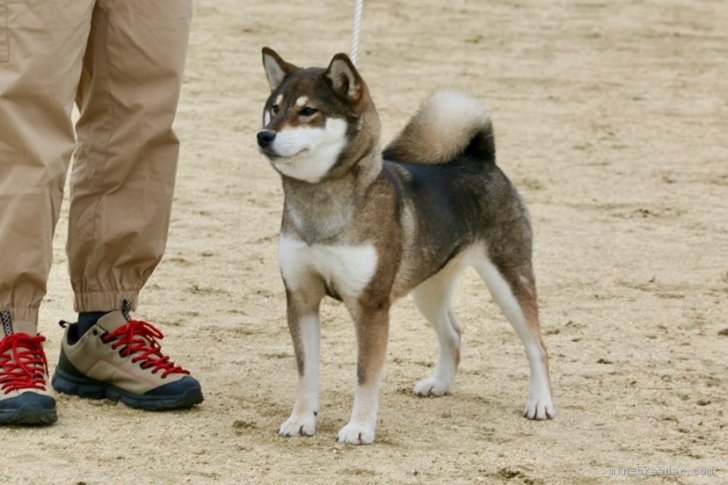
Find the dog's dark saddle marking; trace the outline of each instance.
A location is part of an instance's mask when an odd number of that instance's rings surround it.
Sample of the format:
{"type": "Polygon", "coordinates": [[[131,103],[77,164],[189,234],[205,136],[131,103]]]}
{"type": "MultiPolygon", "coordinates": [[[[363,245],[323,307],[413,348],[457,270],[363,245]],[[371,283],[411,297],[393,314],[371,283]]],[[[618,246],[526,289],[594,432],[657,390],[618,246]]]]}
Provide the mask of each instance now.
{"type": "Polygon", "coordinates": [[[418,255],[423,261],[418,267],[436,269],[429,274],[417,275],[422,281],[437,272],[466,247],[479,241],[495,242],[491,229],[500,227],[505,219],[515,219],[516,215],[502,207],[513,207],[512,198],[519,197],[500,169],[493,162],[494,158],[487,141],[492,142],[492,137],[476,136],[463,154],[444,164],[423,164],[389,158],[385,159],[384,170],[397,189],[400,208],[408,200],[412,202],[416,224],[416,239],[414,247],[418,249],[427,248],[418,255]]]}

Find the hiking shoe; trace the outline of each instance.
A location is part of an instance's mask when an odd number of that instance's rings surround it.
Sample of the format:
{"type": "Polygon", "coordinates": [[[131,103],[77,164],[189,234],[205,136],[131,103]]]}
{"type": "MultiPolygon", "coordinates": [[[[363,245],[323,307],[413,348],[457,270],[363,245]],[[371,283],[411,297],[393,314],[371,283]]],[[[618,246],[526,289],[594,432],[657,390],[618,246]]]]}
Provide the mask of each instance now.
{"type": "Polygon", "coordinates": [[[172,362],[168,356],[163,355],[159,341],[164,335],[150,323],[138,320],[129,320],[123,311],[115,311],[102,316],[95,325],[80,336],[77,324],[66,324],[59,362],[52,380],[52,385],[56,391],[86,398],[120,400],[130,407],[148,410],[162,410],[188,408],[204,401],[199,381],[190,376],[190,372],[172,362]]]}
{"type": "Polygon", "coordinates": [[[57,420],[56,404],[54,398],[46,393],[46,381],[48,377],[48,369],[46,356],[42,347],[45,337],[39,335],[31,336],[25,333],[12,333],[0,339],[0,425],[7,424],[35,424],[40,425],[51,424],[57,420]]]}

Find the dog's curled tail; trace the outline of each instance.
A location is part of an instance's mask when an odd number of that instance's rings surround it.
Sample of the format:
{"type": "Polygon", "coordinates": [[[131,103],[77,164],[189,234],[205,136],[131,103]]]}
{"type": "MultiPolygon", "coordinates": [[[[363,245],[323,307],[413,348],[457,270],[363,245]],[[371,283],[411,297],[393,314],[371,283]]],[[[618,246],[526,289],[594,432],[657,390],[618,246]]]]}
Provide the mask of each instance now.
{"type": "Polygon", "coordinates": [[[485,163],[495,163],[495,146],[491,119],[487,110],[475,99],[460,92],[449,90],[443,90],[437,92],[425,102],[399,135],[385,149],[383,155],[385,159],[428,164],[446,164],[464,155],[485,163]]]}

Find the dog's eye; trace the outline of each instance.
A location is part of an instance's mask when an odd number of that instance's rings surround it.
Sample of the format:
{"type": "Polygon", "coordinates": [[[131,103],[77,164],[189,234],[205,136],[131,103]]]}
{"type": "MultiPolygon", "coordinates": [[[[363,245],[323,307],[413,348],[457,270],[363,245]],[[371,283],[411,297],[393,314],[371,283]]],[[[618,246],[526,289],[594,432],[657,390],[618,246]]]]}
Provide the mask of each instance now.
{"type": "Polygon", "coordinates": [[[271,106],[270,111],[271,115],[275,116],[279,111],[279,107],[276,103],[276,105],[271,106]]]}
{"type": "Polygon", "coordinates": [[[310,107],[305,107],[300,110],[299,115],[303,117],[308,117],[312,116],[318,112],[318,110],[314,108],[310,107]]]}

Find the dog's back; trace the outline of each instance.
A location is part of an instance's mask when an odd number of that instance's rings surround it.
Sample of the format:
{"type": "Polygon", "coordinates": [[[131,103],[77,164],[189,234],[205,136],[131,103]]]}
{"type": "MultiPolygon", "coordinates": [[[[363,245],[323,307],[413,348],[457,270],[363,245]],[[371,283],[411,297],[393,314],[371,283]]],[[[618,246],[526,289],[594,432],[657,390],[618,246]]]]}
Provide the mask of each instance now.
{"type": "Polygon", "coordinates": [[[433,275],[470,246],[483,242],[490,248],[501,246],[499,240],[507,240],[520,260],[525,252],[530,252],[530,229],[527,212],[515,189],[495,163],[495,145],[492,123],[487,110],[471,97],[455,91],[441,91],[432,96],[409,122],[397,138],[388,145],[383,154],[385,160],[384,169],[394,182],[398,190],[404,219],[403,224],[413,242],[412,249],[403,259],[403,275],[407,275],[406,281],[399,281],[404,292],[433,275]]]}

